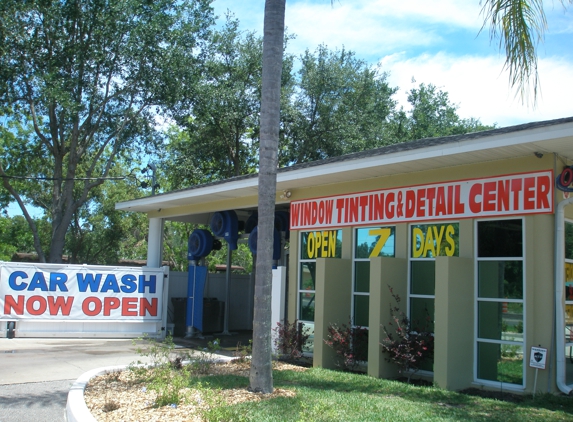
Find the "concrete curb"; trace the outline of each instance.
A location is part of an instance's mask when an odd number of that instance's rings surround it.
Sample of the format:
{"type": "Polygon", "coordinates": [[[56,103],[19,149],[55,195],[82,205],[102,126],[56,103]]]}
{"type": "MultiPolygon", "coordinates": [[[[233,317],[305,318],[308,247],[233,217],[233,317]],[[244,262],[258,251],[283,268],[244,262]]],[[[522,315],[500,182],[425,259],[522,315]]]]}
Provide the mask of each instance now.
{"type": "MultiPolygon", "coordinates": [[[[87,385],[92,378],[108,373],[116,371],[123,371],[132,365],[120,365],[93,369],[81,375],[72,385],[69,392],[65,410],[64,417],[67,422],[98,422],[92,415],[85,402],[84,393],[87,385]]],[[[237,358],[224,356],[213,359],[213,363],[217,363],[230,361],[237,358]]],[[[187,360],[184,364],[189,364],[187,360]]]]}
{"type": "Polygon", "coordinates": [[[84,391],[89,381],[94,377],[118,370],[125,370],[129,365],[111,366],[110,367],[98,368],[89,371],[81,375],[72,385],[68,394],[65,413],[64,415],[67,422],[98,422],[91,414],[84,400],[84,391]]]}

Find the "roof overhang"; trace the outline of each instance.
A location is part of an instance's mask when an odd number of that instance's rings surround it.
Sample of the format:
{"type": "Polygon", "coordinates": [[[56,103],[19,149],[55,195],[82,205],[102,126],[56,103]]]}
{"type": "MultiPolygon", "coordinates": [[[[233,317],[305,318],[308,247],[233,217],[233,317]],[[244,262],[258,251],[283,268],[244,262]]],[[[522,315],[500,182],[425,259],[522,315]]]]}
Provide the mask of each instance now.
{"type": "MultiPolygon", "coordinates": [[[[280,198],[283,191],[366,179],[388,175],[393,175],[507,159],[526,157],[536,153],[547,154],[552,153],[568,160],[573,160],[573,117],[462,135],[440,138],[432,138],[390,146],[320,161],[279,169],[277,176],[277,206],[288,207],[288,198],[280,198]]],[[[218,203],[236,202],[237,208],[247,210],[257,208],[258,175],[248,175],[228,180],[138,199],[117,203],[115,209],[127,211],[145,212],[152,216],[162,217],[173,220],[207,223],[208,217],[218,203]],[[210,209],[203,208],[205,204],[212,204],[210,209]]]]}

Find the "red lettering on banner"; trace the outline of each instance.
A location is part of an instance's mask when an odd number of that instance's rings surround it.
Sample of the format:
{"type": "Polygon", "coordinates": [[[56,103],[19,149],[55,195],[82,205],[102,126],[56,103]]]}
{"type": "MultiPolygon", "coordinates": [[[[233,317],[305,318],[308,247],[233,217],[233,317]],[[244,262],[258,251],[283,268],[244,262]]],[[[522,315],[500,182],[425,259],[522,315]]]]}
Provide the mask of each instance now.
{"type": "Polygon", "coordinates": [[[6,295],[4,303],[4,315],[8,315],[12,314],[12,309],[16,315],[23,315],[24,311],[24,306],[25,300],[23,295],[17,296],[17,302],[12,295],[6,295]]]}
{"type": "Polygon", "coordinates": [[[121,315],[124,316],[137,316],[137,298],[123,298],[122,302],[121,315]]]}
{"type": "Polygon", "coordinates": [[[332,217],[333,207],[334,201],[330,200],[326,202],[326,224],[331,224],[332,222],[332,217]]]}
{"type": "Polygon", "coordinates": [[[546,176],[537,176],[537,209],[549,209],[550,205],[550,198],[549,196],[551,188],[551,179],[546,176]]]}
{"type": "Polygon", "coordinates": [[[436,205],[436,211],[435,215],[437,216],[446,215],[447,209],[446,211],[446,206],[445,191],[444,186],[440,186],[437,188],[436,205]]]}
{"type": "Polygon", "coordinates": [[[418,189],[417,193],[416,216],[419,218],[425,216],[425,203],[426,189],[418,189]]]}
{"type": "Polygon", "coordinates": [[[477,198],[482,195],[482,185],[478,183],[476,183],[470,188],[469,197],[469,207],[471,212],[476,214],[481,212],[481,202],[477,198]]]}
{"type": "Polygon", "coordinates": [[[454,213],[459,215],[464,214],[465,210],[465,206],[463,202],[461,202],[461,186],[457,185],[454,188],[454,213]]]}
{"type": "Polygon", "coordinates": [[[525,210],[531,210],[535,208],[535,177],[528,177],[524,179],[524,202],[523,206],[525,210]]]}
{"type": "Polygon", "coordinates": [[[343,195],[291,204],[291,229],[312,228],[352,225],[371,223],[386,223],[422,220],[429,218],[470,218],[476,215],[490,216],[517,213],[525,214],[550,212],[553,206],[553,180],[550,170],[480,179],[472,179],[443,183],[386,189],[377,191],[343,195]]]}
{"type": "Polygon", "coordinates": [[[82,310],[85,315],[90,316],[95,316],[99,314],[101,312],[102,306],[101,300],[99,298],[92,296],[85,298],[82,304],[82,310]],[[92,311],[90,308],[91,303],[92,304],[94,305],[94,309],[92,311]]]}
{"type": "Polygon", "coordinates": [[[509,188],[510,190],[509,180],[500,181],[500,180],[497,185],[497,211],[508,211],[510,208],[510,203],[509,188]]]}
{"type": "Polygon", "coordinates": [[[110,316],[111,312],[111,310],[116,309],[118,309],[120,305],[120,301],[119,298],[113,297],[105,297],[104,300],[103,308],[104,312],[104,316],[110,316]]]}
{"type": "Polygon", "coordinates": [[[296,227],[300,224],[299,217],[299,211],[302,205],[298,204],[292,204],[291,202],[290,213],[290,218],[291,222],[290,223],[290,227],[296,227]]]}
{"type": "Polygon", "coordinates": [[[385,208],[385,213],[387,218],[390,219],[394,218],[395,206],[394,208],[395,194],[394,192],[390,192],[386,195],[385,208]]]}
{"type": "Polygon", "coordinates": [[[373,200],[374,214],[373,219],[376,220],[381,219],[379,220],[384,219],[384,193],[380,193],[382,194],[377,194],[373,196],[373,200]]]}
{"type": "Polygon", "coordinates": [[[496,182],[487,182],[483,184],[483,199],[482,210],[485,212],[491,212],[496,210],[496,182]]]}
{"type": "Polygon", "coordinates": [[[27,299],[26,304],[26,310],[29,314],[34,316],[41,315],[46,311],[47,305],[46,300],[44,297],[36,295],[31,297],[27,299]],[[38,305],[38,307],[35,306],[36,302],[38,305]]]}
{"type": "Polygon", "coordinates": [[[341,198],[336,201],[337,215],[337,223],[341,223],[342,221],[343,214],[344,210],[344,200],[345,199],[341,198]]]}
{"type": "Polygon", "coordinates": [[[310,220],[312,225],[316,225],[318,212],[317,205],[317,203],[316,202],[312,202],[311,207],[311,220],[310,220]]]}
{"type": "Polygon", "coordinates": [[[436,188],[432,187],[428,188],[426,193],[427,197],[427,203],[428,201],[427,209],[429,217],[434,215],[434,200],[436,193],[436,188]]]}
{"type": "Polygon", "coordinates": [[[71,296],[67,297],[60,296],[56,297],[51,296],[47,297],[48,307],[50,315],[57,315],[61,312],[62,316],[69,316],[74,299],[75,298],[71,296]]]}
{"type": "Polygon", "coordinates": [[[151,299],[151,303],[145,298],[141,298],[140,301],[140,307],[139,316],[146,316],[147,313],[151,316],[157,316],[158,314],[158,300],[157,298],[153,298],[151,299]]]}
{"type": "Polygon", "coordinates": [[[360,221],[363,222],[367,221],[366,216],[366,211],[368,207],[368,201],[369,197],[366,195],[360,197],[361,219],[360,221]]]}
{"type": "Polygon", "coordinates": [[[312,204],[310,203],[305,203],[304,206],[303,216],[304,220],[304,225],[310,225],[311,223],[311,208],[312,204]]]}
{"type": "Polygon", "coordinates": [[[453,203],[454,193],[453,195],[454,190],[454,186],[448,186],[447,205],[447,211],[448,215],[451,215],[453,212],[453,203]]]}
{"type": "Polygon", "coordinates": [[[412,218],[414,215],[415,211],[416,195],[414,190],[407,190],[406,193],[406,204],[405,217],[408,218],[412,218]]]}
{"type": "Polygon", "coordinates": [[[511,190],[513,194],[513,209],[516,210],[520,209],[520,205],[519,194],[521,190],[522,186],[522,179],[513,179],[511,182],[511,190]]]}
{"type": "Polygon", "coordinates": [[[346,221],[349,222],[358,222],[359,208],[359,198],[354,198],[350,197],[348,201],[349,201],[349,215],[346,221]]]}

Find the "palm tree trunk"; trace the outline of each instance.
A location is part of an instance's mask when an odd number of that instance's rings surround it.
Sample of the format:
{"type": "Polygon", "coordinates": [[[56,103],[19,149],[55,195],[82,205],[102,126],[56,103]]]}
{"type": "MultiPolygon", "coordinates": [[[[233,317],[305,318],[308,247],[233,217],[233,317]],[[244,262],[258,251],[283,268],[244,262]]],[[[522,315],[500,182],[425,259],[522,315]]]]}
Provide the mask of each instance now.
{"type": "Polygon", "coordinates": [[[282,68],[284,36],[285,0],[266,0],[265,6],[263,50],[262,85],[261,114],[260,121],[261,133],[260,137],[258,194],[258,229],[254,308],[253,335],[253,348],[250,375],[250,390],[269,394],[273,392],[271,349],[271,302],[272,256],[274,229],[274,220],[280,115],[281,76],[282,68]]]}

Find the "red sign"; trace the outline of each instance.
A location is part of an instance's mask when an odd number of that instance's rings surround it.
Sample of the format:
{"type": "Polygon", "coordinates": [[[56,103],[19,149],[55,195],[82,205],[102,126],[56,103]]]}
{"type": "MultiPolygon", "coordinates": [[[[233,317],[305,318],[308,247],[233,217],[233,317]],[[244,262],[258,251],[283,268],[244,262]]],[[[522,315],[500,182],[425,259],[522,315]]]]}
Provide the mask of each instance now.
{"type": "Polygon", "coordinates": [[[523,174],[517,174],[481,179],[474,179],[380,190],[298,201],[292,201],[290,211],[290,230],[296,230],[377,224],[388,224],[419,221],[439,220],[549,213],[553,213],[553,171],[543,171],[523,174]]]}

